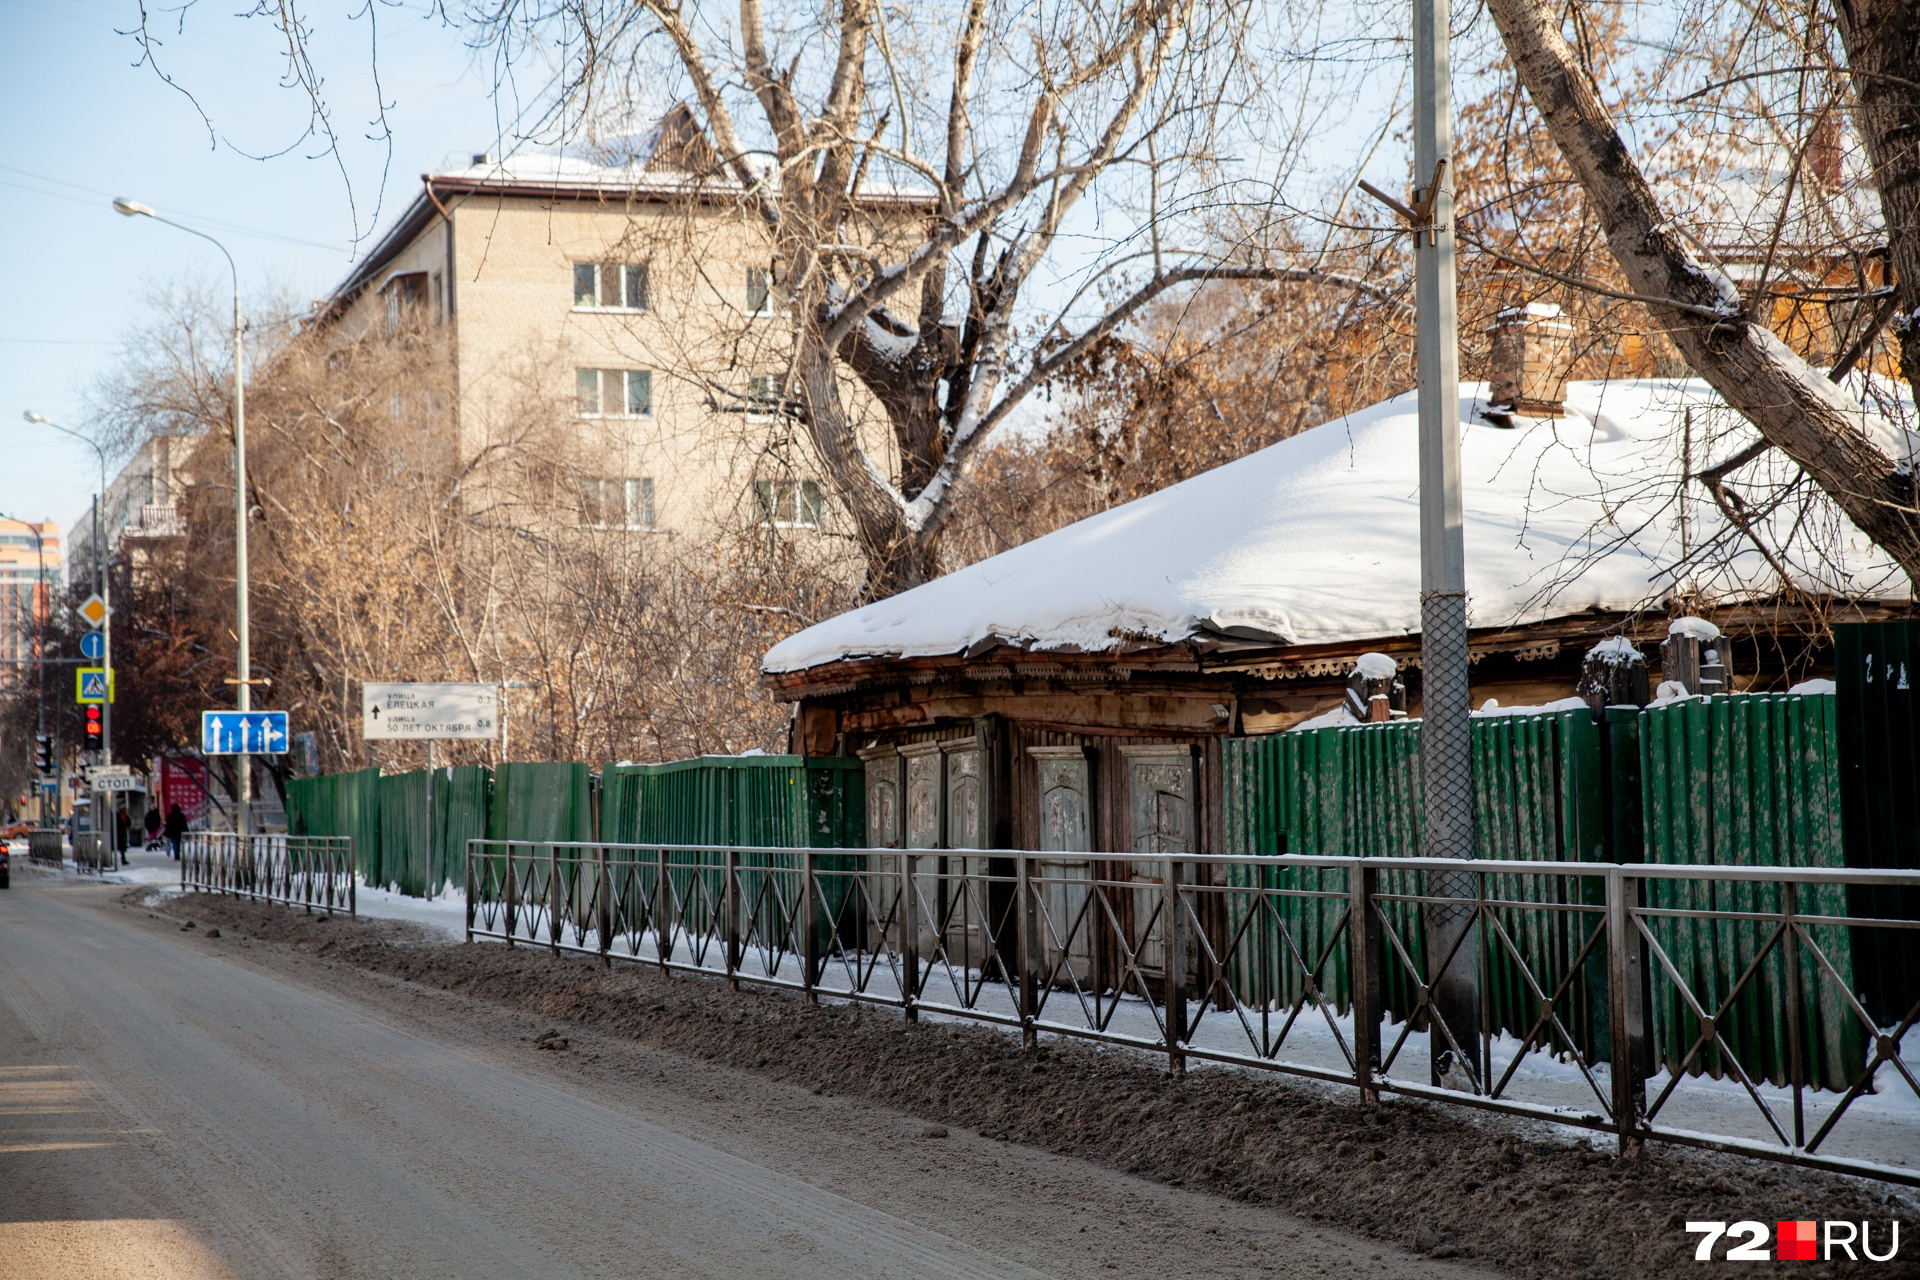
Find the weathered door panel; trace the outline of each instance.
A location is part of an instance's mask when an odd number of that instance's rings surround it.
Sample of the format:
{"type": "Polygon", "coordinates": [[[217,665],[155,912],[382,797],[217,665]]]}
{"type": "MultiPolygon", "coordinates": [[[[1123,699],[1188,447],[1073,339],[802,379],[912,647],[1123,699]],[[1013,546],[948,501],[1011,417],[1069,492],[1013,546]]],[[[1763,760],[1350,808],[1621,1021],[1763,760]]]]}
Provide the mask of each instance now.
{"type": "MultiPolygon", "coordinates": [[[[1035,872],[1040,878],[1041,918],[1036,922],[1038,971],[1043,979],[1051,975],[1056,986],[1073,982],[1086,989],[1095,983],[1094,940],[1100,925],[1098,913],[1088,902],[1093,871],[1091,857],[1039,858],[1035,872]]],[[[1093,848],[1091,767],[1084,747],[1029,747],[1036,766],[1037,780],[1039,849],[1044,853],[1090,854],[1093,848]]]]}
{"type": "Polygon", "coordinates": [[[1130,893],[1131,931],[1141,969],[1150,977],[1165,972],[1163,855],[1197,851],[1196,773],[1192,749],[1185,745],[1124,745],[1121,750],[1127,772],[1127,831],[1129,851],[1137,857],[1130,864],[1132,879],[1143,887],[1130,893]]]}

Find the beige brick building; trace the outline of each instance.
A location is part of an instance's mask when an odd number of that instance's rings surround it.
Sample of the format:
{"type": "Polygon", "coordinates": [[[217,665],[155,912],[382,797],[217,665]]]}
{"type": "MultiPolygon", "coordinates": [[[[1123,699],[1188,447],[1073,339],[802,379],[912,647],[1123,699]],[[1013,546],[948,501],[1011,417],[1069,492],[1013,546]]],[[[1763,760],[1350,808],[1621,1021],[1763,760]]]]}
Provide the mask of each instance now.
{"type": "MultiPolygon", "coordinates": [[[[535,415],[571,416],[571,455],[551,459],[564,473],[555,504],[589,526],[692,533],[732,521],[803,530],[833,525],[834,515],[801,427],[773,411],[784,384],[789,317],[780,314],[775,269],[767,242],[731,179],[715,175],[711,152],[690,113],[678,107],[659,126],[647,158],[616,167],[548,154],[498,160],[477,154],[468,168],[429,175],[402,217],[327,300],[326,315],[348,335],[417,319],[447,337],[453,361],[458,404],[450,418],[464,457],[509,437],[535,415]]],[[[914,198],[880,189],[864,197],[880,222],[917,216],[914,198]]],[[[874,417],[876,456],[887,456],[890,432],[874,417]]]]}

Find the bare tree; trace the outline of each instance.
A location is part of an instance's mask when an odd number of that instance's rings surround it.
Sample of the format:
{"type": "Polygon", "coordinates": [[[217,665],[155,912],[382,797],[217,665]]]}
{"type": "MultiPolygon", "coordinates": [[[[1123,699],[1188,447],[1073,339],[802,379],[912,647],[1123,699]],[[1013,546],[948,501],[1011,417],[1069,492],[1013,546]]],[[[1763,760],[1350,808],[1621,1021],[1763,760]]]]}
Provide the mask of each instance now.
{"type": "Polygon", "coordinates": [[[788,327],[786,414],[802,423],[866,555],[866,593],[883,596],[928,579],[967,470],[985,441],[1021,402],[1168,291],[1208,279],[1293,279],[1352,285],[1334,272],[1161,242],[1223,184],[1221,143],[1258,77],[1246,41],[1261,23],[1243,0],[1145,0],[1120,6],[1022,5],[970,0],[956,10],[901,11],[867,0],[778,9],[745,0],[731,19],[672,0],[598,6],[512,0],[469,12],[469,23],[503,68],[521,65],[536,49],[563,49],[562,83],[547,123],[558,138],[604,134],[637,113],[665,76],[687,87],[703,115],[715,187],[724,184],[767,246],[788,327]],[[863,433],[860,399],[877,403],[887,430],[863,433]],[[877,214],[869,197],[886,189],[910,211],[877,214]],[[1149,261],[1144,278],[1125,269],[1149,261]]]}
{"type": "MultiPolygon", "coordinates": [[[[1578,181],[1626,280],[1623,295],[1645,306],[1694,370],[1832,498],[1848,518],[1912,575],[1920,574],[1920,505],[1917,501],[1911,433],[1879,404],[1850,395],[1771,330],[1771,312],[1707,257],[1702,241],[1665,210],[1599,92],[1593,66],[1562,33],[1566,11],[1538,0],[1489,0],[1488,6],[1520,79],[1578,181]]],[[[1906,9],[1892,4],[1851,9],[1842,23],[1850,47],[1872,65],[1856,80],[1875,83],[1874,104],[1862,113],[1894,261],[1917,250],[1900,243],[1916,234],[1911,137],[1901,142],[1906,154],[1891,156],[1912,107],[1911,82],[1885,79],[1913,52],[1898,43],[1913,21],[1906,9]]],[[[1756,5],[1743,32],[1790,31],[1801,58],[1824,54],[1817,22],[1809,32],[1805,14],[1774,13],[1756,5]]],[[[1738,83],[1794,71],[1790,63],[1739,67],[1722,58],[1713,65],[1738,83]]],[[[1743,39],[1732,46],[1734,58],[1754,43],[1743,39]]],[[[1920,287],[1903,271],[1901,289],[1920,287]]],[[[1856,292],[1867,292],[1864,272],[1855,281],[1856,292]]]]}

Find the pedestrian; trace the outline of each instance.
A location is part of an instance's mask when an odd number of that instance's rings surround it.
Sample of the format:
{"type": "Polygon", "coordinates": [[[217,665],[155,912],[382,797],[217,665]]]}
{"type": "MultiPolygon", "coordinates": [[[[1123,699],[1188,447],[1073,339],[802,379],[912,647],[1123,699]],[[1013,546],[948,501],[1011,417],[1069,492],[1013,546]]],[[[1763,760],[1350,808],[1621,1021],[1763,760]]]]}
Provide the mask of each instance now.
{"type": "Polygon", "coordinates": [[[164,825],[164,834],[170,848],[170,856],[175,859],[179,858],[181,853],[180,842],[188,828],[188,822],[179,804],[175,803],[170,806],[164,825]]]}
{"type": "Polygon", "coordinates": [[[126,865],[125,852],[127,848],[130,829],[130,815],[125,805],[115,804],[115,822],[116,850],[119,855],[119,865],[126,865]]]}
{"type": "Polygon", "coordinates": [[[162,826],[162,820],[157,805],[150,804],[145,807],[143,822],[143,828],[145,836],[145,843],[148,848],[152,847],[159,838],[162,826]]]}

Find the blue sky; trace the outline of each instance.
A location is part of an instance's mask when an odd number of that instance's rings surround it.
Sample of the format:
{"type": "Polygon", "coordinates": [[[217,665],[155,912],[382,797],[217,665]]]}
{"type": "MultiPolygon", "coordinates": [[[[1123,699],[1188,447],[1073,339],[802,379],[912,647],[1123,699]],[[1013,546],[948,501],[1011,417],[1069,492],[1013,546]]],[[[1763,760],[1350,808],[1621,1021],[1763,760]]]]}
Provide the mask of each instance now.
{"type": "Polygon", "coordinates": [[[269,25],[232,16],[243,5],[207,0],[156,19],[166,24],[162,65],[212,119],[217,147],[192,100],[137,63],[141,49],[125,31],[139,22],[132,0],[0,0],[0,116],[11,124],[0,150],[0,492],[0,513],[34,520],[51,517],[65,529],[84,517],[97,482],[98,462],[91,448],[20,419],[28,408],[81,427],[85,386],[115,358],[119,337],[139,318],[149,286],[187,277],[227,287],[225,265],[211,245],[149,220],[121,218],[108,207],[112,195],[126,194],[221,238],[237,259],[245,290],[284,287],[303,297],[325,294],[353,262],[355,230],[369,232],[387,169],[379,226],[388,225],[418,187],[418,175],[493,145],[495,125],[486,69],[475,69],[457,34],[422,16],[422,4],[378,5],[381,85],[394,135],[393,153],[365,136],[376,112],[366,23],[346,20],[359,3],[312,3],[315,40],[348,176],[312,142],[265,162],[239,153],[280,151],[300,137],[308,119],[304,97],[281,86],[282,66],[269,25]]]}

